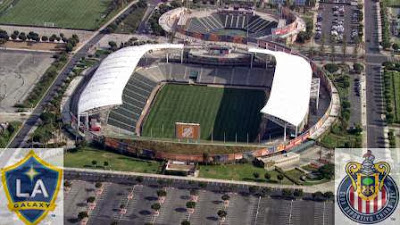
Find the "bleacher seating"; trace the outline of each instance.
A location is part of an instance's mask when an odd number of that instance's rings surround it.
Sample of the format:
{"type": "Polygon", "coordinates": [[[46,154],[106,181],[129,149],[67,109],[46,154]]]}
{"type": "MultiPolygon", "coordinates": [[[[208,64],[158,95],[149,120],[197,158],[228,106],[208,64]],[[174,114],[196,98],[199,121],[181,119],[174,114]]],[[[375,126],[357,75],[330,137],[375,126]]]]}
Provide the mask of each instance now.
{"type": "Polygon", "coordinates": [[[209,16],[197,18],[191,18],[188,24],[187,29],[188,31],[200,33],[212,33],[219,30],[224,29],[234,29],[249,30],[249,37],[258,37],[265,36],[271,34],[271,29],[277,26],[277,22],[267,20],[257,15],[250,16],[246,15],[229,13],[214,13],[209,16]]]}
{"type": "Polygon", "coordinates": [[[152,91],[156,86],[158,82],[152,80],[136,72],[130,79],[126,86],[124,90],[123,97],[123,104],[117,108],[112,110],[109,115],[108,120],[108,124],[133,132],[135,131],[136,124],[150,95],[152,91]]]}

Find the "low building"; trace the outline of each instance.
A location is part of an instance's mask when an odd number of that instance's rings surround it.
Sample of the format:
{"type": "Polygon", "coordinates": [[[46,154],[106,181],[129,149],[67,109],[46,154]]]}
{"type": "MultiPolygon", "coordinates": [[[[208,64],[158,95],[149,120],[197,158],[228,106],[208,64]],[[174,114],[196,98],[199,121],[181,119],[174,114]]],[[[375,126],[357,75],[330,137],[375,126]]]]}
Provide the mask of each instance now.
{"type": "Polygon", "coordinates": [[[164,172],[166,174],[171,175],[186,176],[191,175],[191,176],[195,175],[196,167],[196,165],[192,162],[185,162],[181,161],[169,160],[166,165],[164,172]]]}
{"type": "Polygon", "coordinates": [[[261,165],[263,165],[266,170],[273,170],[276,168],[274,167],[279,167],[283,169],[287,168],[291,168],[297,166],[300,160],[300,155],[295,153],[291,153],[281,154],[269,157],[261,157],[257,158],[261,165]]]}

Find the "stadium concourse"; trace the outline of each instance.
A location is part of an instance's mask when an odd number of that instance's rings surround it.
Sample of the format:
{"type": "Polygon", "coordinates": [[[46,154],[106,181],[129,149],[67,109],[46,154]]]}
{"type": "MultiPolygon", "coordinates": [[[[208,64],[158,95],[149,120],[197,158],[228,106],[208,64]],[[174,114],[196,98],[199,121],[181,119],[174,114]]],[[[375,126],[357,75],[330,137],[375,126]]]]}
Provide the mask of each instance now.
{"type": "Polygon", "coordinates": [[[102,126],[118,128],[118,132],[130,135],[140,135],[142,125],[149,111],[158,89],[162,83],[204,84],[219,85],[224,87],[235,86],[241,88],[254,88],[264,90],[270,93],[269,99],[260,111],[265,117],[284,128],[284,141],[286,141],[286,129],[296,136],[300,134],[307,124],[309,116],[310,92],[313,72],[309,62],[302,57],[282,52],[276,52],[265,49],[251,48],[247,52],[250,56],[247,60],[251,60],[250,67],[225,67],[221,66],[213,67],[202,64],[195,66],[183,63],[186,59],[187,52],[190,47],[179,44],[155,44],[141,46],[127,47],[111,54],[103,61],[80,95],[77,112],[79,127],[89,131],[89,119],[96,118],[102,122],[102,126]],[[146,54],[157,54],[161,50],[161,55],[165,54],[165,63],[157,63],[158,66],[144,67],[138,68],[142,60],[147,61],[146,57],[142,59],[146,54]],[[260,55],[262,60],[267,60],[264,56],[273,56],[276,60],[275,70],[264,63],[264,67],[256,67],[256,60],[260,55]],[[171,62],[174,54],[179,61],[171,62]]]}
{"type": "Polygon", "coordinates": [[[304,20],[288,9],[284,8],[278,13],[270,13],[257,11],[247,8],[223,7],[225,8],[203,10],[189,9],[184,7],[180,7],[169,11],[165,13],[160,17],[159,22],[160,26],[167,32],[188,41],[193,42],[192,39],[207,41],[229,42],[245,44],[250,43],[256,43],[260,40],[277,40],[275,39],[286,40],[289,44],[295,41],[298,33],[306,29],[304,20]]]}

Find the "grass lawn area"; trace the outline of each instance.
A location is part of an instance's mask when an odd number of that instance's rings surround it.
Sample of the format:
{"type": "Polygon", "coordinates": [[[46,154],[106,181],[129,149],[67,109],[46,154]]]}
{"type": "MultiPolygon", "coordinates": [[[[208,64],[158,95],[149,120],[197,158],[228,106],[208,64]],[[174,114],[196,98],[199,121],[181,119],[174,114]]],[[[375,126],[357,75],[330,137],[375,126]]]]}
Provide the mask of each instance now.
{"type": "MultiPolygon", "coordinates": [[[[201,165],[200,170],[199,177],[208,178],[218,179],[233,180],[245,181],[266,182],[263,175],[267,172],[264,168],[256,167],[250,164],[229,164],[225,165],[201,165]],[[253,173],[255,172],[259,173],[260,177],[258,179],[254,178],[253,173]]],[[[279,180],[277,178],[278,172],[274,171],[268,171],[268,172],[271,176],[270,183],[279,183],[279,180]]],[[[281,184],[294,184],[285,177],[284,177],[281,184]]]]}
{"type": "Polygon", "coordinates": [[[199,123],[201,128],[201,139],[208,140],[224,140],[224,133],[227,141],[234,141],[237,133],[237,141],[246,143],[248,134],[250,142],[257,139],[262,116],[260,111],[265,104],[267,96],[265,92],[260,90],[209,87],[203,86],[184,85],[166,84],[157,95],[152,108],[143,126],[143,136],[162,138],[175,138],[175,122],[199,123]]]}
{"type": "Polygon", "coordinates": [[[388,2],[389,4],[387,5],[391,6],[395,6],[400,7],[400,1],[398,0],[388,0],[388,2]]]}
{"type": "Polygon", "coordinates": [[[318,171],[318,169],[314,167],[312,167],[312,166],[308,164],[309,165],[302,166],[301,168],[303,169],[311,172],[318,171]]]}
{"type": "Polygon", "coordinates": [[[10,142],[11,138],[15,135],[22,123],[18,121],[12,121],[14,122],[10,122],[9,128],[1,133],[0,134],[0,148],[2,148],[6,147],[9,142],[10,142]]]}
{"type": "Polygon", "coordinates": [[[300,180],[300,178],[303,174],[304,176],[304,173],[296,169],[292,169],[294,170],[286,171],[285,170],[285,174],[286,174],[291,177],[296,179],[300,180]]]}
{"type": "Polygon", "coordinates": [[[83,149],[76,152],[69,152],[64,155],[64,167],[81,168],[88,168],[105,169],[103,165],[106,160],[109,164],[109,165],[112,170],[123,171],[127,171],[147,173],[160,173],[160,162],[147,160],[142,160],[127,156],[102,150],[96,149],[89,147],[83,149]],[[95,168],[92,164],[93,159],[97,161],[97,165],[95,168]]]}
{"type": "Polygon", "coordinates": [[[79,29],[86,29],[93,30],[97,28],[108,19],[112,17],[118,10],[113,10],[107,13],[107,9],[112,1],[113,0],[18,0],[12,8],[6,10],[1,14],[0,19],[1,24],[31,25],[40,26],[44,26],[44,23],[54,23],[55,27],[79,29]]]}
{"type": "Polygon", "coordinates": [[[10,6],[13,2],[15,0],[0,0],[1,4],[0,2],[0,16],[1,14],[1,13],[10,7],[10,6]]]}
{"type": "Polygon", "coordinates": [[[138,7],[129,14],[118,26],[115,32],[116,33],[126,33],[130,34],[131,33],[135,33],[143,17],[145,12],[146,12],[146,8],[142,8],[138,7]]]}
{"type": "Polygon", "coordinates": [[[345,147],[346,143],[349,143],[351,147],[352,146],[356,145],[358,140],[356,135],[346,134],[335,134],[331,132],[323,137],[321,141],[324,147],[331,148],[341,147],[345,147]]]}
{"type": "Polygon", "coordinates": [[[391,102],[393,105],[394,114],[395,118],[395,121],[399,122],[400,120],[400,72],[394,71],[388,71],[391,77],[392,85],[390,85],[390,89],[389,90],[391,94],[391,102]]]}

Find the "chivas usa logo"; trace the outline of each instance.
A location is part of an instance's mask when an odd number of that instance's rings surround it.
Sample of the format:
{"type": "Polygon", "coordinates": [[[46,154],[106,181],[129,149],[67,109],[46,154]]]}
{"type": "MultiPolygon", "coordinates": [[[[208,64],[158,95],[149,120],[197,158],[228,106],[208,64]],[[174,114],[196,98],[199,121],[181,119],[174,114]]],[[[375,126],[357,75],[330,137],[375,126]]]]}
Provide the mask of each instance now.
{"type": "Polygon", "coordinates": [[[8,200],[8,208],[17,214],[20,219],[27,225],[35,225],[37,224],[46,217],[49,211],[53,211],[56,207],[55,202],[60,188],[62,176],[62,170],[49,164],[38,157],[32,149],[24,159],[14,165],[7,167],[2,170],[2,181],[8,200]]]}
{"type": "Polygon", "coordinates": [[[350,162],[346,164],[345,168],[347,175],[340,183],[337,190],[337,201],[340,209],[346,216],[357,223],[368,224],[372,224],[380,222],[388,218],[395,210],[398,204],[399,198],[399,192],[395,182],[389,174],[391,169],[389,164],[381,161],[374,164],[375,157],[374,157],[369,149],[363,157],[364,159],[361,164],[357,162],[350,162]]]}

